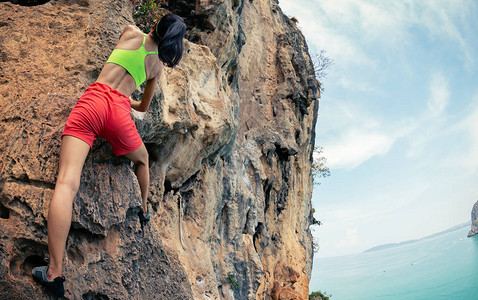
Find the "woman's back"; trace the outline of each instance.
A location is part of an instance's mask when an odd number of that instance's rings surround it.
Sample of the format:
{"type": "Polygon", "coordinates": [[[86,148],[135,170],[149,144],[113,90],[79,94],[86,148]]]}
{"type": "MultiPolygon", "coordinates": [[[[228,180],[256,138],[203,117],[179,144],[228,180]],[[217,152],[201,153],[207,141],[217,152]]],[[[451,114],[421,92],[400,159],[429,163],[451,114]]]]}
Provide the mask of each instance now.
{"type": "Polygon", "coordinates": [[[104,83],[128,96],[136,89],[138,83],[126,69],[129,68],[127,63],[128,61],[132,72],[132,63],[136,65],[136,61],[132,62],[132,57],[139,59],[138,64],[135,68],[139,68],[136,73],[145,71],[146,80],[159,76],[162,69],[162,64],[157,56],[158,46],[152,38],[150,34],[146,35],[135,26],[129,25],[124,30],[116,46],[113,54],[110,58],[110,62],[106,63],[96,82],[104,83]],[[144,71],[141,63],[142,57],[140,51],[143,45],[144,40],[144,53],[149,55],[144,56],[144,71]],[[123,60],[125,64],[120,66],[122,54],[131,56],[123,60]],[[114,54],[118,56],[114,60],[114,54]]]}

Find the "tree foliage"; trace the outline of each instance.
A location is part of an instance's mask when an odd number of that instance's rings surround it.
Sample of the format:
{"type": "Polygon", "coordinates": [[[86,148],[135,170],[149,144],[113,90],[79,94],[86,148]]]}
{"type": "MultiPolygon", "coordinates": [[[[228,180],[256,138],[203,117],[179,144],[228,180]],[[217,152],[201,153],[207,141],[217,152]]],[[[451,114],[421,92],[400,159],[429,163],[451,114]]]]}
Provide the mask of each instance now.
{"type": "MultiPolygon", "coordinates": [[[[312,172],[314,185],[320,185],[319,178],[324,178],[330,176],[330,171],[327,165],[327,160],[323,154],[323,147],[315,147],[313,151],[313,159],[311,168],[312,172]]],[[[316,210],[312,207],[312,216],[311,225],[319,225],[317,226],[323,225],[321,221],[316,219],[314,215],[316,210]]],[[[320,248],[318,241],[314,239],[312,242],[312,245],[314,253],[317,253],[320,248]]]]}
{"type": "Polygon", "coordinates": [[[156,22],[158,20],[164,15],[164,10],[160,7],[164,5],[168,5],[168,2],[164,0],[130,0],[133,4],[133,15],[136,25],[144,32],[149,32],[151,28],[156,22]]]}
{"type": "Polygon", "coordinates": [[[226,279],[229,284],[230,284],[230,288],[235,291],[240,289],[240,286],[234,274],[235,273],[229,272],[227,275],[227,279],[226,279]]]}
{"type": "Polygon", "coordinates": [[[320,185],[319,178],[324,178],[330,176],[330,171],[327,165],[327,160],[323,154],[323,147],[315,147],[313,151],[312,173],[314,185],[320,185]]]}
{"type": "Polygon", "coordinates": [[[319,289],[319,291],[312,292],[309,296],[309,300],[316,300],[320,299],[325,300],[330,300],[330,297],[331,299],[332,295],[327,295],[327,293],[325,292],[322,293],[319,289]]]}
{"type": "Polygon", "coordinates": [[[312,220],[311,225],[318,225],[318,226],[322,225],[322,222],[316,219],[314,215],[315,213],[315,208],[312,208],[312,220]]]}
{"type": "Polygon", "coordinates": [[[311,58],[314,66],[314,70],[316,78],[320,80],[321,79],[325,78],[327,75],[326,70],[335,62],[327,56],[325,50],[320,50],[320,52],[318,53],[313,54],[311,58]]]}
{"type": "Polygon", "coordinates": [[[312,243],[312,247],[313,253],[318,253],[319,249],[320,251],[320,246],[318,242],[315,238],[313,238],[312,243]]]}

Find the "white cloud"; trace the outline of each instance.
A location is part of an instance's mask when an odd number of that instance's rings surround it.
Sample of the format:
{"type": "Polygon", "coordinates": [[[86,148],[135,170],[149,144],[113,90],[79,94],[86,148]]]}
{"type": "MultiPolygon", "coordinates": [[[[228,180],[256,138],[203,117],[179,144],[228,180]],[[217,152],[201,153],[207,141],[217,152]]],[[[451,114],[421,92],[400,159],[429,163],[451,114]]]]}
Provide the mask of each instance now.
{"type": "Polygon", "coordinates": [[[465,134],[467,138],[468,142],[468,147],[463,149],[463,151],[458,155],[453,156],[449,161],[452,166],[457,166],[463,168],[466,172],[471,173],[478,171],[478,101],[478,92],[476,92],[468,108],[469,113],[462,121],[458,123],[454,126],[450,128],[450,134],[456,135],[461,134],[465,134]]]}
{"type": "Polygon", "coordinates": [[[376,59],[368,52],[379,47],[391,52],[406,52],[408,47],[415,42],[412,38],[418,28],[423,28],[432,39],[445,39],[456,45],[462,52],[464,66],[474,63],[473,52],[467,42],[466,35],[474,34],[473,28],[464,28],[473,17],[472,12],[476,5],[473,1],[461,0],[418,1],[414,0],[392,1],[334,0],[299,1],[281,0],[280,4],[285,12],[299,17],[299,24],[304,34],[317,49],[325,49],[332,59],[336,61],[338,68],[360,65],[374,68],[378,66],[376,59]]]}
{"type": "MultiPolygon", "coordinates": [[[[413,4],[418,4],[415,9],[410,11],[413,17],[412,22],[416,24],[420,24],[426,27],[431,35],[436,38],[446,38],[456,43],[461,48],[464,60],[464,66],[468,66],[474,63],[473,53],[464,36],[463,30],[468,29],[458,27],[468,23],[468,20],[475,17],[471,13],[476,9],[474,1],[440,0],[437,6],[437,1],[425,1],[413,4]]],[[[474,34],[474,29],[471,29],[471,34],[474,34]]],[[[413,3],[413,0],[408,0],[409,3],[413,3]]]]}
{"type": "Polygon", "coordinates": [[[321,140],[317,143],[324,147],[324,155],[327,160],[327,164],[331,170],[336,169],[351,169],[355,168],[371,158],[388,153],[396,141],[396,140],[414,130],[416,125],[414,121],[408,120],[394,124],[390,124],[389,120],[383,120],[375,113],[365,110],[362,105],[349,101],[345,101],[337,99],[330,99],[326,106],[321,107],[318,123],[318,130],[321,130],[321,140]],[[321,127],[321,124],[326,124],[326,127],[321,127]]]}
{"type": "Polygon", "coordinates": [[[435,71],[430,76],[429,87],[429,95],[426,101],[426,109],[416,116],[410,116],[394,124],[387,120],[382,120],[376,115],[367,111],[361,106],[352,102],[333,99],[332,111],[324,112],[319,121],[328,124],[330,133],[321,143],[324,148],[324,152],[329,168],[334,169],[353,169],[371,158],[388,153],[399,138],[407,137],[410,146],[407,153],[409,157],[416,157],[424,153],[430,143],[444,135],[448,118],[447,109],[451,95],[448,79],[444,76],[443,72],[435,71]]]}
{"type": "Polygon", "coordinates": [[[383,91],[382,91],[375,85],[369,83],[365,81],[360,81],[352,80],[345,76],[344,76],[340,78],[339,78],[336,83],[346,90],[360,92],[378,94],[383,94],[383,91]]]}
{"type": "Polygon", "coordinates": [[[450,93],[447,80],[442,73],[434,73],[431,80],[430,87],[430,97],[427,103],[428,108],[427,111],[427,115],[430,117],[439,117],[444,111],[449,101],[450,93]]]}
{"type": "MultiPolygon", "coordinates": [[[[318,190],[321,205],[316,204],[324,225],[317,228],[322,249],[318,255],[340,255],[359,251],[385,241],[399,241],[424,232],[420,222],[432,206],[439,212],[441,218],[451,219],[448,206],[460,206],[457,199],[469,198],[448,191],[454,188],[463,191],[457,184],[465,181],[455,177],[456,173],[472,182],[478,171],[478,91],[468,109],[462,108],[470,102],[471,72],[462,76],[463,72],[476,69],[476,1],[460,0],[411,0],[391,1],[369,0],[281,0],[279,4],[297,18],[311,49],[324,49],[335,62],[329,73],[328,82],[319,113],[317,144],[322,146],[333,175],[318,190]],[[380,185],[367,172],[377,172],[378,165],[364,165],[357,173],[343,172],[356,167],[373,158],[387,155],[380,176],[386,177],[380,185]],[[397,169],[386,169],[388,162],[397,169]],[[334,174],[334,169],[346,169],[334,174]],[[408,218],[409,222],[402,224],[403,218],[408,218]],[[352,174],[363,176],[359,180],[352,174]],[[408,153],[414,157],[404,157],[408,153]]],[[[430,219],[428,230],[444,222],[430,219]]],[[[471,184],[469,195],[477,195],[471,184]]]]}
{"type": "Polygon", "coordinates": [[[350,228],[346,230],[346,231],[344,239],[343,239],[338,242],[337,242],[335,246],[340,249],[340,248],[344,248],[353,246],[357,244],[358,244],[359,240],[358,229],[356,228],[350,228]]]}
{"type": "Polygon", "coordinates": [[[363,50],[361,45],[356,36],[351,37],[340,28],[332,25],[327,18],[336,18],[337,16],[325,14],[322,8],[315,3],[311,3],[307,5],[303,3],[292,1],[281,1],[280,6],[291,16],[300,16],[298,25],[302,32],[307,37],[309,46],[313,46],[317,49],[322,49],[326,51],[329,56],[341,66],[348,66],[367,65],[371,66],[376,65],[374,59],[366,54],[363,50]]]}
{"type": "Polygon", "coordinates": [[[387,153],[395,141],[393,137],[380,132],[370,132],[359,130],[351,129],[334,142],[336,143],[325,146],[324,151],[328,164],[331,169],[344,168],[348,168],[353,169],[367,160],[375,156],[387,153]]]}
{"type": "Polygon", "coordinates": [[[340,226],[344,224],[353,224],[358,225],[371,219],[382,216],[389,211],[390,207],[389,205],[384,205],[385,203],[382,198],[382,201],[364,201],[359,205],[352,205],[345,207],[338,205],[329,205],[324,207],[323,211],[319,212],[327,211],[327,215],[323,220],[327,225],[331,225],[331,224],[340,226]]]}
{"type": "Polygon", "coordinates": [[[416,120],[417,124],[415,128],[408,137],[410,142],[410,148],[407,154],[411,157],[415,157],[423,153],[427,145],[434,140],[444,135],[447,118],[446,109],[448,105],[450,97],[450,91],[448,81],[440,71],[432,73],[429,85],[429,96],[427,102],[427,109],[416,120]]]}

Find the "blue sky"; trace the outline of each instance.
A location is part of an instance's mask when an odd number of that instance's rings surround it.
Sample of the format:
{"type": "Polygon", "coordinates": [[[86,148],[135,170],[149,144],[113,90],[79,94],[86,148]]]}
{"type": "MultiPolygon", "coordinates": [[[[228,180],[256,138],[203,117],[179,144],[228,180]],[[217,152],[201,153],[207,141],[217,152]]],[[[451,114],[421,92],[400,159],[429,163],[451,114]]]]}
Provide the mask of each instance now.
{"type": "Polygon", "coordinates": [[[341,0],[280,0],[280,5],[286,15],[297,17],[299,27],[307,39],[311,54],[324,50],[334,62],[322,81],[325,89],[320,100],[316,145],[323,146],[332,175],[315,188],[312,201],[316,211],[315,217],[324,224],[314,229],[313,234],[321,247],[316,257],[336,256],[357,253],[377,245],[419,238],[471,220],[471,208],[478,199],[478,65],[478,1],[467,0],[399,1],[341,0]]]}

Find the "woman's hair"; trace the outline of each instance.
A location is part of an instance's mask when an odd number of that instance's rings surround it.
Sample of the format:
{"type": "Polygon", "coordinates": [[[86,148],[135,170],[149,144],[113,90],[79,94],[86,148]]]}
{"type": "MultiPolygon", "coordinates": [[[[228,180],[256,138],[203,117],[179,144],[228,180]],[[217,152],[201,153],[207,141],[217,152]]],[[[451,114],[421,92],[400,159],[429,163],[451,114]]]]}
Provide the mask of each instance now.
{"type": "Polygon", "coordinates": [[[169,67],[173,67],[178,64],[182,57],[183,47],[183,38],[186,30],[186,26],[182,18],[174,14],[168,14],[161,18],[161,20],[154,25],[152,29],[153,33],[153,38],[158,45],[158,52],[159,59],[169,67]]]}

